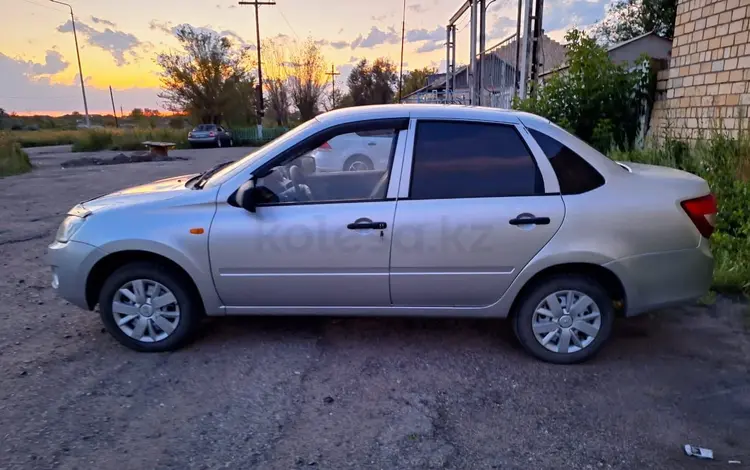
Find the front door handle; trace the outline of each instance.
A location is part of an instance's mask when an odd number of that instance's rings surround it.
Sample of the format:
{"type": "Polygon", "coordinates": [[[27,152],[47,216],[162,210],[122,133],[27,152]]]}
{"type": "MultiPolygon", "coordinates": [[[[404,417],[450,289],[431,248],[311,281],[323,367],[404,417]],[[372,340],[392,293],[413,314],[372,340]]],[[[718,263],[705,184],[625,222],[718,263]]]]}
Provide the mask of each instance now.
{"type": "Polygon", "coordinates": [[[351,230],[359,230],[368,229],[379,230],[383,230],[387,228],[387,223],[383,222],[361,221],[355,221],[355,222],[348,224],[347,228],[351,230]]]}
{"type": "Polygon", "coordinates": [[[532,214],[521,214],[515,218],[510,220],[509,224],[517,226],[522,225],[546,225],[550,224],[550,217],[537,217],[532,214]]]}
{"type": "Polygon", "coordinates": [[[376,144],[376,142],[368,142],[368,144],[366,145],[371,146],[375,146],[376,144]]]}

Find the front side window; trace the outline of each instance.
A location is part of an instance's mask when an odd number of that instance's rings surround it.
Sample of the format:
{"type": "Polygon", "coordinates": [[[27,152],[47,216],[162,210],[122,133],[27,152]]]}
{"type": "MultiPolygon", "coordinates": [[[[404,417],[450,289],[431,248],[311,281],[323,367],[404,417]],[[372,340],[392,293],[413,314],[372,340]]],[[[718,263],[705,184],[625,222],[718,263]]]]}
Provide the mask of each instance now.
{"type": "Polygon", "coordinates": [[[532,155],[514,126],[509,125],[469,122],[426,121],[418,123],[414,151],[410,198],[415,199],[439,199],[526,196],[543,193],[543,181],[532,155]]]}
{"type": "Polygon", "coordinates": [[[533,129],[528,129],[534,139],[539,145],[549,160],[559,181],[561,195],[570,195],[579,194],[593,190],[603,185],[605,181],[602,175],[581,157],[572,150],[552,137],[533,129]]]}
{"type": "Polygon", "coordinates": [[[347,132],[331,136],[322,143],[315,141],[309,145],[304,144],[283,161],[275,163],[270,171],[256,181],[256,187],[263,196],[262,204],[314,203],[319,202],[372,201],[385,199],[390,173],[391,163],[399,130],[391,128],[384,128],[367,131],[347,132]]]}

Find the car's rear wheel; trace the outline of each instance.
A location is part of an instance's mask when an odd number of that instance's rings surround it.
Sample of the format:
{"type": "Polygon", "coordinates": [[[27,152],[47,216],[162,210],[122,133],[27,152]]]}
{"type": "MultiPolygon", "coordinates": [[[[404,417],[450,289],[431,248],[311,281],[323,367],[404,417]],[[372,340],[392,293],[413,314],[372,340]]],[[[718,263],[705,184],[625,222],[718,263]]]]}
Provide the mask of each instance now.
{"type": "Polygon", "coordinates": [[[343,169],[345,171],[361,171],[370,170],[374,169],[374,165],[369,157],[362,155],[355,155],[348,158],[344,164],[343,169]]]}
{"type": "Polygon", "coordinates": [[[105,280],[99,299],[100,316],[108,332],[124,345],[136,351],[151,352],[159,352],[177,349],[185,344],[191,339],[198,328],[202,317],[202,310],[196,295],[192,295],[191,287],[183,276],[167,268],[153,263],[138,262],[126,265],[118,269],[105,280]]]}
{"type": "Polygon", "coordinates": [[[514,330],[520,342],[527,351],[539,359],[556,364],[570,364],[585,361],[594,356],[609,338],[614,320],[614,312],[613,301],[601,285],[588,277],[576,275],[563,275],[547,279],[533,287],[521,301],[513,316],[514,330]]]}
{"type": "Polygon", "coordinates": [[[217,136],[216,143],[216,147],[221,148],[222,146],[222,142],[221,138],[218,138],[217,136]]]}

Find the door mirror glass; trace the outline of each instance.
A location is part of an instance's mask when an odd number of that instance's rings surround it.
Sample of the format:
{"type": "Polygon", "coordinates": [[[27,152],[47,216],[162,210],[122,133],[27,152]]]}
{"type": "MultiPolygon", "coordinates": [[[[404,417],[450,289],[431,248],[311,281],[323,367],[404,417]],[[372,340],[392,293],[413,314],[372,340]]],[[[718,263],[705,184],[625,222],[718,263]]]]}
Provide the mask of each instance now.
{"type": "Polygon", "coordinates": [[[237,206],[241,207],[250,212],[256,212],[255,191],[255,183],[254,179],[250,179],[239,187],[235,194],[234,201],[237,206]]]}

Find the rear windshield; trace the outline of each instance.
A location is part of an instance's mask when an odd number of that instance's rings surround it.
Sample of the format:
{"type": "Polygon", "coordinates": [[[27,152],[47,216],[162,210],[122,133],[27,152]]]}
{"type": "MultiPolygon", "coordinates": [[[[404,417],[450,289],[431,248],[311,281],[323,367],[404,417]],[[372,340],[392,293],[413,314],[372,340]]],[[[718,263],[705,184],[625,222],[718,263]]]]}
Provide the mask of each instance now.
{"type": "Polygon", "coordinates": [[[192,130],[195,131],[211,131],[216,129],[216,126],[211,124],[202,124],[197,126],[192,130]]]}

